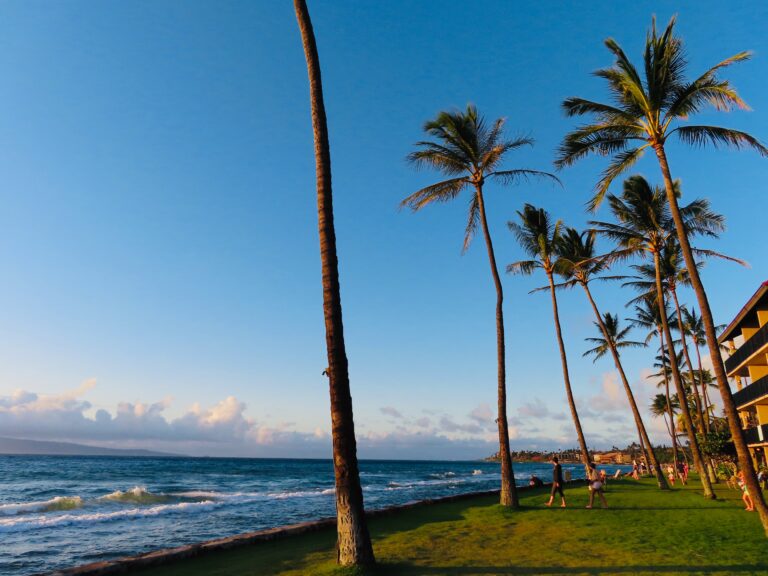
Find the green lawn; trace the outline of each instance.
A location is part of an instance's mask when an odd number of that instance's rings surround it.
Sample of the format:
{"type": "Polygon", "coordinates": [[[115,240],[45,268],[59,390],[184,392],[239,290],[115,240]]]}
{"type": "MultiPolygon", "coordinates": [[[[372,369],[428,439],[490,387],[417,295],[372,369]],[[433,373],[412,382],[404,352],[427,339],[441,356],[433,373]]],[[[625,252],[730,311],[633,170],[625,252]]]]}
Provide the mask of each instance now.
{"type": "MultiPolygon", "coordinates": [[[[699,485],[693,478],[688,487],[661,493],[650,480],[610,482],[607,494],[610,509],[584,509],[588,496],[586,487],[573,487],[566,492],[569,509],[545,508],[548,491],[523,492],[521,511],[504,510],[488,497],[424,507],[372,520],[370,525],[379,566],[374,575],[432,575],[581,574],[585,575],[676,574],[768,575],[768,544],[756,514],[743,511],[739,491],[718,489],[719,501],[707,501],[699,494],[699,485]]],[[[353,572],[334,567],[334,532],[327,531],[211,554],[156,569],[141,571],[139,576],[256,576],[345,575],[353,572]]]]}

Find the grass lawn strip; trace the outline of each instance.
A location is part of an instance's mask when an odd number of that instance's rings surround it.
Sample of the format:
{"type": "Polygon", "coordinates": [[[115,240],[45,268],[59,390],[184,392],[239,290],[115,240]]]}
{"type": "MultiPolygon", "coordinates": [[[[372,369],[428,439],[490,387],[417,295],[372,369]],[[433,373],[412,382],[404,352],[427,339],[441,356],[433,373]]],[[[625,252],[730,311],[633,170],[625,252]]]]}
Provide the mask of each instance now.
{"type": "MultiPolygon", "coordinates": [[[[569,508],[545,508],[548,492],[541,490],[523,493],[521,510],[511,511],[498,506],[493,496],[408,510],[393,516],[371,519],[370,526],[379,565],[372,574],[412,576],[421,575],[567,574],[610,575],[648,574],[681,575],[703,574],[768,575],[768,545],[756,514],[743,511],[739,492],[718,487],[718,501],[708,501],[701,496],[697,480],[693,476],[689,485],[663,494],[651,480],[609,482],[607,495],[610,509],[585,509],[588,497],[587,487],[572,487],[566,492],[569,508]]],[[[354,569],[341,569],[335,565],[335,531],[329,530],[210,554],[164,566],[135,572],[139,576],[302,576],[309,574],[336,576],[357,574],[354,569]]]]}

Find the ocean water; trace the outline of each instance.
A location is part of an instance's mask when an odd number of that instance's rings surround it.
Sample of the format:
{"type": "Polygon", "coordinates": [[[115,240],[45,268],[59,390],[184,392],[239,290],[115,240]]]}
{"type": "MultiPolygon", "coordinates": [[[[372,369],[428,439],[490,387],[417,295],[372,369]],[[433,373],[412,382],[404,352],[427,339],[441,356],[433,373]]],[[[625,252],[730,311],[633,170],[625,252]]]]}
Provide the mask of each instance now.
{"type": "MultiPolygon", "coordinates": [[[[84,457],[0,456],[0,574],[7,576],[29,575],[116,557],[135,554],[334,515],[333,471],[331,460],[84,457]]],[[[396,461],[362,461],[360,465],[366,508],[374,509],[423,499],[498,488],[500,477],[499,464],[483,462],[396,461]]],[[[515,470],[517,485],[526,485],[532,473],[547,481],[552,477],[550,464],[516,463],[515,470]]],[[[578,465],[563,465],[576,478],[583,477],[583,468],[578,465]]],[[[606,466],[610,474],[617,467],[606,466]]]]}

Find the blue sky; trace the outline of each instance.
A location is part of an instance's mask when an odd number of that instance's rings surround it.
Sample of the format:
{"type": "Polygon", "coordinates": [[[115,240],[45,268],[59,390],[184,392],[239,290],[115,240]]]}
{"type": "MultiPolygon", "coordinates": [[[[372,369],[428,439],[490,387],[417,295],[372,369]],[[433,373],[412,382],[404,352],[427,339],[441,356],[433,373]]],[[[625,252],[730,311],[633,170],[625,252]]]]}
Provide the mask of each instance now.
{"type": "MultiPolygon", "coordinates": [[[[329,456],[329,424],[314,190],[314,169],[305,62],[290,2],[81,2],[4,2],[0,27],[2,209],[0,222],[0,434],[151,447],[198,454],[329,456]]],[[[413,170],[404,160],[427,120],[443,109],[475,103],[488,118],[507,116],[509,135],[532,135],[537,145],[509,156],[508,166],[551,170],[555,147],[574,123],[560,114],[559,103],[569,95],[605,100],[604,86],[589,73],[613,62],[601,41],[612,35],[636,60],[653,12],[663,24],[676,12],[693,74],[743,49],[754,50],[754,59],[726,72],[754,111],[701,115],[698,120],[740,128],[768,141],[766,11],[761,3],[683,2],[659,6],[654,3],[513,2],[404,2],[366,3],[310,2],[320,53],[330,131],[343,304],[356,419],[363,457],[478,457],[493,449],[492,408],[495,404],[494,292],[482,243],[460,256],[467,198],[412,214],[397,209],[401,199],[439,176],[413,170]]],[[[673,144],[668,149],[673,175],[682,179],[684,198],[705,197],[728,219],[728,232],[711,247],[749,260],[751,269],[711,262],[703,274],[717,322],[728,322],[764,278],[768,259],[758,233],[767,161],[751,152],[692,150],[673,144]]],[[[544,278],[505,278],[509,401],[516,447],[576,445],[566,408],[547,295],[528,295],[544,278]]],[[[561,296],[561,313],[576,394],[590,445],[601,447],[632,441],[631,420],[609,364],[580,358],[594,329],[582,293],[561,296]]],[[[505,224],[528,201],[581,228],[589,218],[582,209],[605,161],[590,159],[560,173],[563,189],[545,183],[487,189],[490,223],[500,265],[523,258],[505,224]]],[[[651,351],[627,353],[626,366],[641,399],[655,393],[641,378],[651,363],[651,351]]],[[[613,285],[595,289],[601,308],[625,315],[626,292],[613,285]]],[[[658,183],[660,172],[650,156],[635,170],[658,183]]],[[[648,420],[662,441],[662,423],[648,420]]]]}

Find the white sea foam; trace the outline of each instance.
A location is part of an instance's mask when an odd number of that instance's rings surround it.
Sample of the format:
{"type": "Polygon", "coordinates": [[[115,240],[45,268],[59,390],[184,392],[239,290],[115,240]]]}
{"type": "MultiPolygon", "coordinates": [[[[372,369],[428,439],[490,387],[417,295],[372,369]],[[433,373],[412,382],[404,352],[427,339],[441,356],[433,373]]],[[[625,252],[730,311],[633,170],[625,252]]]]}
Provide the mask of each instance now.
{"type": "Polygon", "coordinates": [[[475,469],[474,471],[473,469],[472,475],[476,476],[478,475],[482,475],[483,473],[484,472],[480,469],[475,469]]]}
{"type": "Polygon", "coordinates": [[[76,509],[82,506],[83,500],[79,496],[71,497],[58,496],[49,500],[17,503],[12,503],[0,505],[0,515],[16,515],[34,512],[46,512],[76,509]]]}
{"type": "Polygon", "coordinates": [[[119,502],[123,502],[141,504],[153,504],[167,502],[171,497],[165,494],[155,494],[148,491],[145,487],[136,486],[125,492],[118,490],[107,495],[100,497],[101,500],[109,500],[119,502]]]}
{"type": "Polygon", "coordinates": [[[268,498],[278,499],[299,498],[314,497],[335,494],[335,488],[330,488],[328,489],[324,489],[320,491],[292,491],[276,492],[267,494],[268,498]]]}
{"type": "Polygon", "coordinates": [[[0,519],[0,533],[22,532],[46,528],[71,525],[101,523],[129,519],[161,516],[178,513],[198,513],[207,511],[221,504],[207,500],[200,502],[188,502],[159,505],[146,508],[134,508],[109,512],[51,515],[23,516],[4,519],[0,519]]]}

